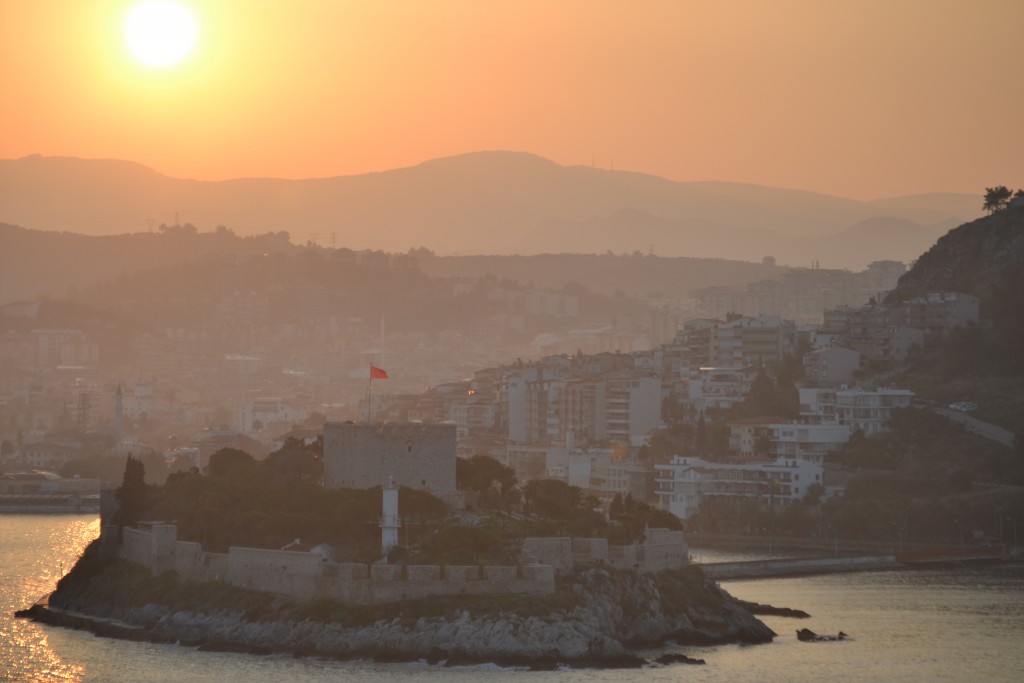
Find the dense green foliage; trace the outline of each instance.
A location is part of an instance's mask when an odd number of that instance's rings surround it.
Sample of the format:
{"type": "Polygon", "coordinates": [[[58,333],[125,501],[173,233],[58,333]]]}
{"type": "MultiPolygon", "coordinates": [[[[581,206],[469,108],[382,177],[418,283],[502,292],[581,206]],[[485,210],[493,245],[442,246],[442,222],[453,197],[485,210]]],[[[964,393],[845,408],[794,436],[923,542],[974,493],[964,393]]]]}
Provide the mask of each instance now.
{"type": "Polygon", "coordinates": [[[517,561],[518,547],[511,547],[502,536],[490,529],[470,526],[451,525],[443,527],[423,541],[418,561],[423,563],[460,565],[481,564],[512,564],[517,561]]]}
{"type": "Polygon", "coordinates": [[[456,487],[462,491],[472,491],[478,493],[478,505],[483,508],[496,509],[505,509],[517,505],[522,498],[517,485],[517,479],[514,471],[493,458],[483,455],[475,455],[468,459],[458,458],[456,462],[456,487]]]}
{"type": "Polygon", "coordinates": [[[728,415],[729,419],[748,417],[764,417],[769,416],[795,420],[799,415],[799,397],[795,384],[795,378],[799,375],[793,370],[794,359],[790,357],[770,374],[762,370],[754,380],[743,402],[737,405],[728,415]]]}
{"type": "Polygon", "coordinates": [[[642,541],[646,528],[663,528],[673,530],[683,530],[680,519],[668,511],[657,509],[646,503],[635,501],[630,493],[623,497],[619,494],[615,494],[609,507],[609,522],[608,536],[610,544],[619,545],[626,545],[642,541]]]}
{"type": "MultiPolygon", "coordinates": [[[[163,487],[153,490],[147,512],[149,518],[175,522],[179,526],[179,538],[200,542],[207,550],[224,552],[229,545],[278,548],[297,538],[308,544],[330,543],[343,558],[367,560],[378,559],[380,544],[379,521],[382,503],[381,490],[325,489],[318,484],[298,480],[290,474],[281,477],[281,455],[257,462],[243,452],[224,449],[211,456],[210,472],[206,475],[195,471],[171,474],[163,487]]],[[[399,503],[403,516],[403,537],[415,542],[446,515],[445,503],[426,492],[403,488],[399,491],[399,503]]]]}
{"type": "Polygon", "coordinates": [[[142,462],[129,454],[126,459],[122,482],[115,492],[118,503],[117,521],[122,527],[136,524],[142,517],[146,509],[147,495],[145,480],[145,468],[142,462]]]}
{"type": "Polygon", "coordinates": [[[535,519],[530,528],[530,534],[540,536],[604,536],[607,532],[608,522],[604,515],[598,511],[599,501],[595,496],[586,493],[581,489],[558,480],[541,479],[530,481],[524,489],[524,511],[535,519]]]}

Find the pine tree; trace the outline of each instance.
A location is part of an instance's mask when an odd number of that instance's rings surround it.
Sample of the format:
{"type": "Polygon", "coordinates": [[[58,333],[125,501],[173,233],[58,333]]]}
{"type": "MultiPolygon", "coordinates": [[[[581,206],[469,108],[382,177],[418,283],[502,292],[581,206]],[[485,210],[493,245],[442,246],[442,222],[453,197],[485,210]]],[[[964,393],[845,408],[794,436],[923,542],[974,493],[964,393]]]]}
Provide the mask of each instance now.
{"type": "Polygon", "coordinates": [[[116,490],[116,495],[119,505],[119,511],[118,515],[120,527],[135,525],[141,518],[145,508],[146,489],[145,480],[145,468],[143,462],[129,453],[126,462],[121,486],[116,490]]]}

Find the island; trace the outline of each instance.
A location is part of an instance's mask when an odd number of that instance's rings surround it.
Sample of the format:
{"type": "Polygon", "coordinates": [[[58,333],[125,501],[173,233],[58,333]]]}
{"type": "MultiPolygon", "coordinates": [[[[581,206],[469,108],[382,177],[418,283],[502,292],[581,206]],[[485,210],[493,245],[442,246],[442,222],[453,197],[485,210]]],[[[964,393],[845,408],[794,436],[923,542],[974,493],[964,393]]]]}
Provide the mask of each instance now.
{"type": "MultiPolygon", "coordinates": [[[[141,465],[129,457],[115,512],[105,513],[101,533],[47,600],[20,614],[42,622],[90,630],[106,636],[188,645],[206,649],[384,661],[424,660],[448,665],[486,662],[543,669],[558,666],[640,666],[648,663],[634,652],[648,647],[769,642],[775,634],[689,561],[681,530],[654,525],[671,520],[645,504],[626,501],[611,521],[594,512],[594,501],[577,489],[553,480],[533,482],[520,491],[497,461],[477,457],[458,465],[463,493],[445,502],[431,494],[394,483],[367,489],[331,489],[296,478],[277,455],[260,462],[229,449],[214,455],[206,470],[173,474],[161,488],[142,484],[141,465]],[[278,542],[300,528],[321,543],[278,542]],[[519,513],[499,509],[520,496],[519,513]]],[[[404,427],[399,440],[405,444],[413,427],[404,427]]]]}

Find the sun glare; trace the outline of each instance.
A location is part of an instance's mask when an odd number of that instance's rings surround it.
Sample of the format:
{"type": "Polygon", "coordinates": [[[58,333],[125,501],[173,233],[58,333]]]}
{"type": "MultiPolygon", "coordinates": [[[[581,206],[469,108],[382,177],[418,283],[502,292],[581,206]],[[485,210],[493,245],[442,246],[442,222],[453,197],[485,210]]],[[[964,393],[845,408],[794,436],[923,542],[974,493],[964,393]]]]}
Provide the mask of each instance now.
{"type": "Polygon", "coordinates": [[[153,67],[166,67],[178,63],[190,54],[196,42],[197,30],[195,20],[187,8],[178,3],[162,0],[151,0],[137,5],[128,13],[124,26],[126,42],[130,51],[137,61],[146,66],[153,67]]]}

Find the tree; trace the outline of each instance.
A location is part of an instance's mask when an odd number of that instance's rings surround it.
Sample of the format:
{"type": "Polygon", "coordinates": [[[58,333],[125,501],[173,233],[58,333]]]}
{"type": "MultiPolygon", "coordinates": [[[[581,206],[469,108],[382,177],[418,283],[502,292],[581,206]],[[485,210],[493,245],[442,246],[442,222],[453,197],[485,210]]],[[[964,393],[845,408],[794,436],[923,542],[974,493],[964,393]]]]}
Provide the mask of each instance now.
{"type": "Polygon", "coordinates": [[[611,501],[609,509],[609,518],[612,520],[616,520],[622,517],[625,511],[621,493],[616,493],[611,501]]]}
{"type": "Polygon", "coordinates": [[[214,477],[236,476],[248,470],[255,462],[251,455],[239,449],[224,447],[212,454],[207,467],[207,474],[214,477]]]}
{"type": "Polygon", "coordinates": [[[315,484],[321,481],[323,474],[323,463],[322,454],[319,443],[308,445],[293,437],[288,437],[281,448],[268,456],[265,462],[266,466],[271,468],[278,483],[289,485],[298,483],[315,484]]]}
{"type": "Polygon", "coordinates": [[[488,490],[495,482],[499,483],[503,492],[509,490],[516,485],[515,471],[488,456],[479,454],[467,459],[456,459],[456,486],[458,490],[477,491],[482,493],[488,490]]]}
{"type": "Polygon", "coordinates": [[[983,209],[989,212],[990,214],[1003,209],[1007,206],[1012,196],[1012,191],[1005,186],[995,186],[997,187],[986,188],[984,199],[983,209]]]}
{"type": "Polygon", "coordinates": [[[514,471],[488,456],[478,454],[467,459],[456,459],[456,486],[458,490],[475,491],[479,494],[478,505],[483,508],[502,509],[515,503],[517,479],[514,471]]]}
{"type": "Polygon", "coordinates": [[[145,509],[146,498],[145,467],[141,460],[134,458],[131,453],[127,457],[121,486],[116,491],[115,495],[119,505],[119,527],[134,525],[140,520],[145,509]]]}

